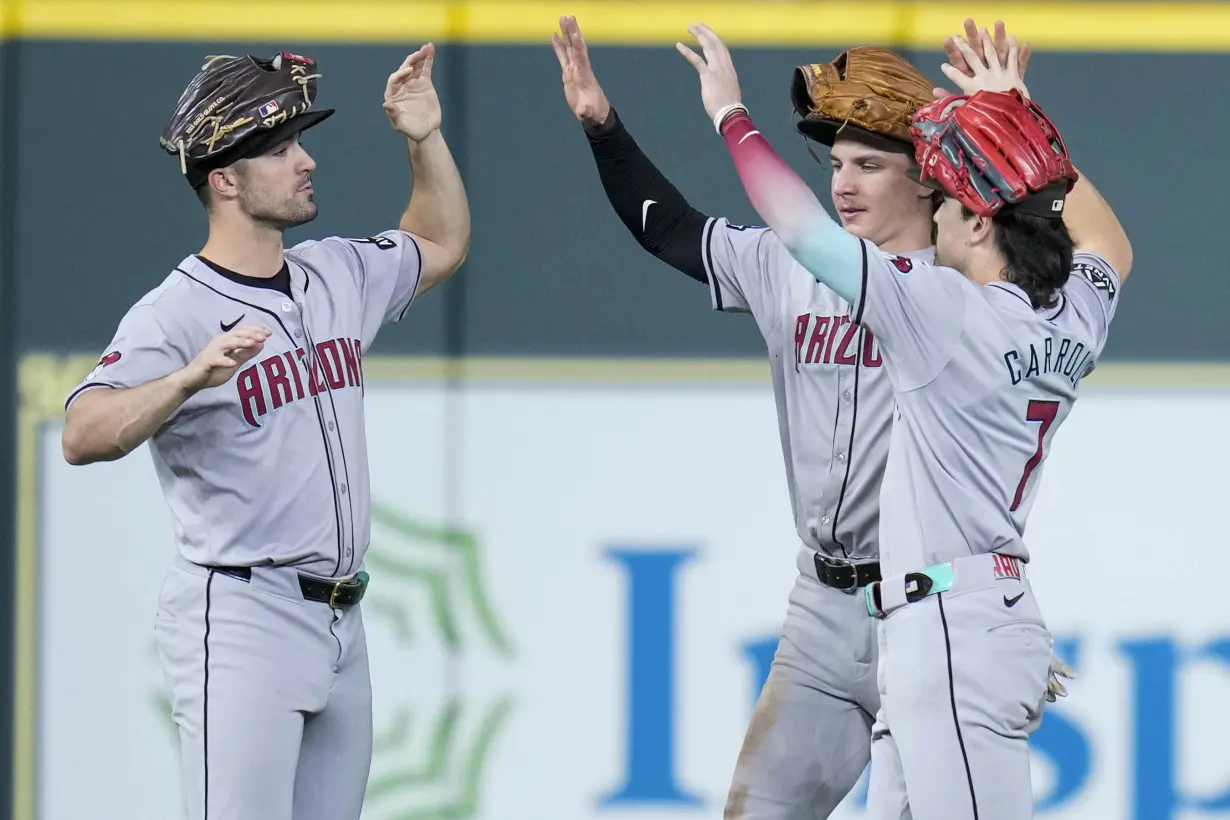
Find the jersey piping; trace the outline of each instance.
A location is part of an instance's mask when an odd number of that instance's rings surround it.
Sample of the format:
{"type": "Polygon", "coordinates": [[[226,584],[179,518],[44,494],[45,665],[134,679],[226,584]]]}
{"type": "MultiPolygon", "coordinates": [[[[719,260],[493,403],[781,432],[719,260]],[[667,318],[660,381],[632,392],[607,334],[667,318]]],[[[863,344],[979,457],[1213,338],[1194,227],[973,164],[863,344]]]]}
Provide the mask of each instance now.
{"type": "MultiPolygon", "coordinates": [[[[831,535],[831,541],[841,549],[843,557],[848,557],[847,547],[837,536],[838,525],[848,486],[851,470],[854,463],[854,445],[857,423],[859,392],[859,375],[863,366],[861,356],[856,356],[854,372],[854,386],[852,392],[852,413],[844,476],[833,516],[831,535]]],[[[858,311],[854,322],[860,326],[857,349],[862,350],[865,336],[865,331],[861,324],[862,305],[865,300],[860,297],[858,311]]],[[[865,244],[859,242],[862,255],[862,269],[861,273],[862,287],[866,289],[868,273],[868,262],[865,244]]],[[[834,421],[835,427],[840,418],[841,410],[839,401],[834,421]]]]}
{"type": "MultiPolygon", "coordinates": [[[[319,395],[313,397],[313,399],[324,446],[335,510],[335,530],[337,534],[337,552],[336,567],[340,568],[343,548],[343,530],[341,518],[341,505],[338,496],[338,486],[332,453],[325,427],[319,395]]],[[[271,316],[294,347],[295,345],[293,337],[276,313],[263,307],[229,295],[196,278],[181,268],[176,268],[176,270],[192,281],[227,299],[247,306],[271,316]]],[[[314,357],[318,356],[314,346],[309,337],[308,346],[314,357]]],[[[305,321],[304,326],[305,337],[308,333],[305,321]]]]}
{"type": "Polygon", "coordinates": [[[713,266],[711,242],[716,220],[710,218],[707,222],[703,234],[702,241],[704,248],[704,263],[714,301],[714,306],[717,311],[723,311],[721,288],[714,273],[713,266]]]}
{"type": "MultiPolygon", "coordinates": [[[[352,570],[354,550],[356,543],[354,528],[354,514],[352,493],[346,492],[346,501],[350,514],[349,519],[351,554],[347,564],[347,576],[352,570]]],[[[301,309],[303,317],[303,328],[307,343],[318,366],[323,370],[324,365],[307,324],[306,301],[301,309]]],[[[341,455],[343,478],[343,483],[349,488],[351,482],[349,474],[344,444],[339,434],[338,447],[341,455]]],[[[327,435],[322,420],[322,432],[330,465],[332,479],[332,444],[327,435]]],[[[335,575],[339,575],[343,550],[341,535],[339,528],[339,547],[337,563],[335,567],[335,575]]],[[[333,398],[333,389],[327,391],[330,408],[335,419],[339,418],[333,398]]],[[[335,504],[339,504],[338,521],[340,529],[340,504],[335,478],[333,492],[334,492],[335,504]]],[[[310,275],[306,269],[298,266],[304,271],[305,281],[310,281],[310,275]]],[[[318,407],[318,420],[320,416],[319,394],[315,397],[318,407]]]]}

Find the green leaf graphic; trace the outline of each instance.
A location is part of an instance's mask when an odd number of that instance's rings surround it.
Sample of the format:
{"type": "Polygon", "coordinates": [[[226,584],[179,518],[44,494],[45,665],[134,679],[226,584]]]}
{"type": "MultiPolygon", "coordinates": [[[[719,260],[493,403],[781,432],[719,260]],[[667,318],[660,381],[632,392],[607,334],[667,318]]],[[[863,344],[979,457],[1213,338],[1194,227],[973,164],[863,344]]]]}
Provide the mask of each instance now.
{"type": "MultiPolygon", "coordinates": [[[[464,585],[483,631],[491,645],[506,656],[512,655],[511,642],[502,628],[486,593],[482,577],[478,540],[468,531],[430,526],[413,520],[382,503],[372,502],[372,522],[392,529],[408,540],[425,542],[454,550],[460,559],[464,585]]],[[[382,549],[377,552],[369,552],[368,562],[371,567],[425,582],[432,597],[433,609],[446,642],[452,647],[460,642],[452,615],[452,608],[447,601],[448,590],[443,578],[437,579],[437,574],[394,557],[399,551],[382,549]]]]}
{"type": "Polygon", "coordinates": [[[375,779],[368,785],[365,802],[370,805],[389,795],[399,793],[408,787],[422,788],[446,783],[460,775],[459,794],[440,805],[407,809],[387,815],[387,820],[467,820],[476,816],[485,764],[494,742],[513,710],[513,697],[507,695],[492,705],[475,731],[468,751],[457,749],[461,708],[460,701],[449,702],[437,719],[429,751],[424,764],[375,779]]]}

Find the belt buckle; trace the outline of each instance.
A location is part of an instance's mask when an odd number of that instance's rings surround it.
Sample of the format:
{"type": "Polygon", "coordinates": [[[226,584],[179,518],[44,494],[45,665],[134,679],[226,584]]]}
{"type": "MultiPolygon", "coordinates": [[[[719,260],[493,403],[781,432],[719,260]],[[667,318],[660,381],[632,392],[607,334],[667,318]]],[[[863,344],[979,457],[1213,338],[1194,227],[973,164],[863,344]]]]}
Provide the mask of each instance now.
{"type": "Polygon", "coordinates": [[[335,582],[330,595],[329,604],[331,608],[339,608],[336,603],[339,592],[344,588],[349,588],[357,586],[361,590],[367,583],[368,577],[366,571],[361,571],[353,575],[342,578],[335,582]]]}
{"type": "Polygon", "coordinates": [[[340,579],[334,583],[330,596],[329,605],[332,608],[338,608],[336,602],[337,597],[343,586],[351,581],[353,576],[340,579]]]}
{"type": "Polygon", "coordinates": [[[817,560],[827,566],[833,568],[843,567],[847,569],[851,572],[851,577],[849,585],[845,585],[829,584],[835,589],[845,592],[852,593],[856,591],[858,587],[858,573],[857,566],[851,562],[834,559],[817,552],[817,560]]]}

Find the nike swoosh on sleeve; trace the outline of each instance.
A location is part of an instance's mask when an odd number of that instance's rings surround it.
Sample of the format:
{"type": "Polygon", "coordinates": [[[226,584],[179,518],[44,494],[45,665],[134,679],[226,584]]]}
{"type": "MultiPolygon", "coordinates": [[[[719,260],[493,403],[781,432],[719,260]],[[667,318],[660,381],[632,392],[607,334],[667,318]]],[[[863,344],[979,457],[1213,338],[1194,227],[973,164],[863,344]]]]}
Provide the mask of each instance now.
{"type": "Polygon", "coordinates": [[[642,231],[644,232],[647,228],[647,217],[649,209],[652,204],[658,204],[653,200],[648,199],[643,202],[642,211],[642,231]]]}

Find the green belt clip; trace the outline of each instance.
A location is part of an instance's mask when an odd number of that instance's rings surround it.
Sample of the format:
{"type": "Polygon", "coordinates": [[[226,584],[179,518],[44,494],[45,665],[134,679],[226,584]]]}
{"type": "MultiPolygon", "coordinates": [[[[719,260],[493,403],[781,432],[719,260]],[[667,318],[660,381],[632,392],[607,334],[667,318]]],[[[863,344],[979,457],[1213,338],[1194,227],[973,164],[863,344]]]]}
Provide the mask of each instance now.
{"type": "MultiPolygon", "coordinates": [[[[947,591],[952,587],[955,577],[955,573],[951,562],[930,567],[920,572],[909,572],[904,577],[906,603],[914,603],[932,594],[947,591]]],[[[879,581],[865,586],[866,607],[870,616],[879,618],[885,615],[882,608],[880,587],[885,581],[879,581]]]]}

